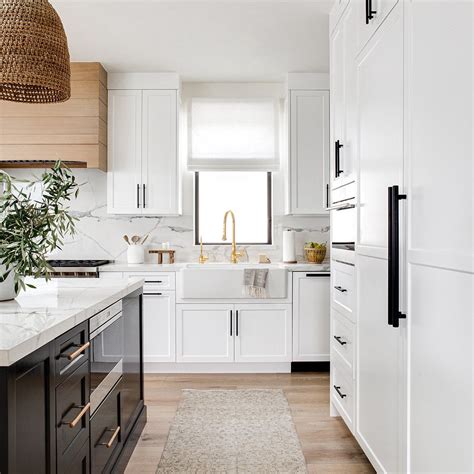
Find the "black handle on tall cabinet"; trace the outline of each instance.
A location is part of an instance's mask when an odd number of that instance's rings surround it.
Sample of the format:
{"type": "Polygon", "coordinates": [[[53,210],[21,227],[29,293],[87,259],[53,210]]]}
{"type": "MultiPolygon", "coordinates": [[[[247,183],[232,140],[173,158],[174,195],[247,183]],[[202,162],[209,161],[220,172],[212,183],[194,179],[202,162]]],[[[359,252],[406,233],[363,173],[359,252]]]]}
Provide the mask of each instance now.
{"type": "Polygon", "coordinates": [[[137,208],[141,207],[140,206],[140,186],[141,185],[137,184],[137,208]]]}
{"type": "Polygon", "coordinates": [[[230,336],[234,335],[233,334],[233,312],[232,310],[229,312],[230,316],[230,336]]]}
{"type": "Polygon", "coordinates": [[[399,279],[400,269],[399,264],[400,256],[399,249],[400,245],[399,238],[399,201],[407,198],[405,194],[399,194],[399,187],[395,185],[388,188],[388,324],[395,328],[399,328],[399,320],[406,318],[406,315],[400,312],[399,307],[399,279]]]}
{"type": "Polygon", "coordinates": [[[238,336],[239,336],[239,312],[240,311],[236,310],[236,328],[235,335],[238,336]]]}
{"type": "Polygon", "coordinates": [[[343,146],[338,139],[335,142],[335,178],[340,177],[338,176],[344,172],[340,168],[340,150],[343,146]]]}
{"type": "Polygon", "coordinates": [[[143,208],[147,207],[146,206],[146,184],[143,184],[143,208]]]}
{"type": "Polygon", "coordinates": [[[372,9],[372,0],[366,0],[365,4],[366,20],[366,24],[368,25],[370,21],[371,20],[375,17],[374,16],[377,12],[377,11],[372,9]]]}

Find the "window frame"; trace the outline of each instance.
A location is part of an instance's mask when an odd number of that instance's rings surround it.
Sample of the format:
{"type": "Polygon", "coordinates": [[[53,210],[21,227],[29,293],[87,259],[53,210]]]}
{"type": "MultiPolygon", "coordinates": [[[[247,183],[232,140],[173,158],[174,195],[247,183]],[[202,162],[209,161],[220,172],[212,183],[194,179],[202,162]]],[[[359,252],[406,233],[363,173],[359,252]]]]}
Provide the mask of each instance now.
{"type": "MultiPolygon", "coordinates": [[[[248,242],[243,243],[237,242],[238,245],[270,246],[273,245],[273,223],[272,214],[273,210],[272,201],[272,172],[266,170],[267,178],[267,242],[248,242]]],[[[195,171],[194,174],[194,245],[200,245],[199,218],[199,171],[195,171]]],[[[223,242],[203,242],[203,246],[229,246],[233,243],[229,241],[223,242]]]]}

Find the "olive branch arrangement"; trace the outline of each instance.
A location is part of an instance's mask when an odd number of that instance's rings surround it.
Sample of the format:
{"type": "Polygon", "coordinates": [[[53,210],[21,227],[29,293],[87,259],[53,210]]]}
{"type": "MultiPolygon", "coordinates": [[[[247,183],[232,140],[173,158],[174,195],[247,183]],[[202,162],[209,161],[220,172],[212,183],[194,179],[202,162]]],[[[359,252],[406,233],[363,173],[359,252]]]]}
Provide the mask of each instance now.
{"type": "Polygon", "coordinates": [[[12,271],[16,293],[29,287],[34,288],[33,284],[25,283],[24,277],[28,276],[50,278],[47,272],[52,270],[46,259],[48,254],[56,249],[61,248],[64,238],[69,234],[74,235],[77,218],[70,214],[67,205],[72,196],[77,197],[79,188],[75,178],[70,169],[64,166],[59,160],[51,169],[44,172],[39,181],[31,181],[25,186],[18,187],[14,183],[12,177],[0,169],[0,264],[4,264],[4,271],[0,276],[0,283],[5,281],[12,271]],[[41,184],[42,190],[41,196],[38,200],[32,197],[33,186],[41,184]]]}

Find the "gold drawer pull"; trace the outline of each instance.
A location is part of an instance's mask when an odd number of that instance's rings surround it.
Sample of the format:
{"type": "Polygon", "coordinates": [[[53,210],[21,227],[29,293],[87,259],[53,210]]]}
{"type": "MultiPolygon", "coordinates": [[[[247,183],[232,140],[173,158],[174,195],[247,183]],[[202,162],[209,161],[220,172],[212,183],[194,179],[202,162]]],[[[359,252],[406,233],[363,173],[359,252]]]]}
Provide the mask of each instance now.
{"type": "Polygon", "coordinates": [[[120,431],[120,426],[116,426],[118,427],[115,429],[110,429],[105,431],[109,432],[113,432],[113,433],[110,439],[107,443],[99,443],[99,445],[104,446],[106,446],[106,448],[111,448],[120,431]]]}
{"type": "Polygon", "coordinates": [[[90,402],[83,406],[76,406],[72,408],[81,408],[81,410],[78,414],[72,421],[68,422],[64,422],[61,424],[67,424],[70,428],[74,428],[90,408],[90,402]]]}
{"type": "Polygon", "coordinates": [[[61,354],[60,357],[66,357],[71,361],[75,359],[88,348],[90,347],[90,341],[87,342],[80,346],[73,352],[69,354],[61,354]]]}

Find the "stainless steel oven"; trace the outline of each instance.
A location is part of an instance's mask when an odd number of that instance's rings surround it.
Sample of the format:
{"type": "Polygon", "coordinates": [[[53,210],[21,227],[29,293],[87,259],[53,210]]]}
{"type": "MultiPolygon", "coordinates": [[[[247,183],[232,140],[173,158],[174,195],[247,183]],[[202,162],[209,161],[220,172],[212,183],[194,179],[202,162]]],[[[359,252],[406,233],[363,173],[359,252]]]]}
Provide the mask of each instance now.
{"type": "Polygon", "coordinates": [[[90,319],[89,326],[91,346],[90,357],[90,391],[91,415],[96,410],[122,376],[123,372],[124,346],[124,330],[122,310],[122,302],[118,301],[90,319]]]}

